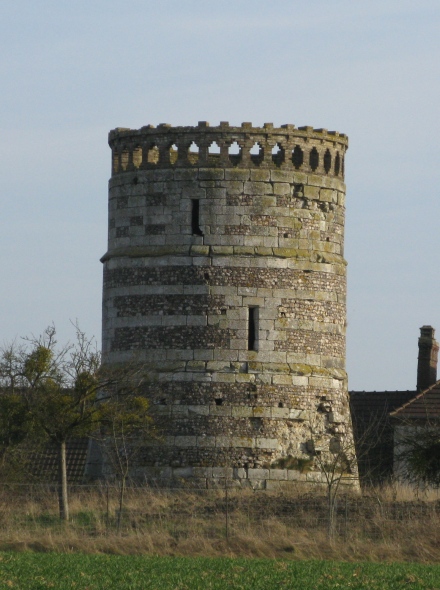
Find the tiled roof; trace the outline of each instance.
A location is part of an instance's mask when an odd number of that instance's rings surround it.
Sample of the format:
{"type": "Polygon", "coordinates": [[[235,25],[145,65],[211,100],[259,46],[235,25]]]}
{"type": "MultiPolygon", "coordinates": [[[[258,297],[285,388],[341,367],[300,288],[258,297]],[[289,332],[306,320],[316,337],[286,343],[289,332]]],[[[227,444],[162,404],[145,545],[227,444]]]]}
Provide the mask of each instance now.
{"type": "Polygon", "coordinates": [[[413,398],[417,395],[417,391],[413,390],[405,391],[376,391],[372,392],[360,391],[353,391],[349,392],[352,411],[358,419],[364,419],[372,415],[389,414],[413,398]]]}
{"type": "Polygon", "coordinates": [[[368,485],[380,483],[392,475],[393,465],[393,430],[390,416],[390,412],[403,405],[416,395],[417,391],[383,391],[377,392],[351,391],[350,396],[350,405],[355,441],[359,472],[362,482],[368,485]]]}
{"type": "MultiPolygon", "coordinates": [[[[84,480],[89,438],[76,438],[67,441],[66,448],[67,472],[67,478],[70,483],[79,483],[84,480]]],[[[56,446],[52,444],[48,444],[41,452],[36,453],[32,458],[32,475],[39,480],[52,483],[57,481],[58,477],[58,450],[56,446]]]]}
{"type": "Polygon", "coordinates": [[[436,418],[440,417],[440,381],[437,382],[422,392],[416,395],[405,403],[401,405],[391,412],[391,417],[417,419],[436,418]]]}

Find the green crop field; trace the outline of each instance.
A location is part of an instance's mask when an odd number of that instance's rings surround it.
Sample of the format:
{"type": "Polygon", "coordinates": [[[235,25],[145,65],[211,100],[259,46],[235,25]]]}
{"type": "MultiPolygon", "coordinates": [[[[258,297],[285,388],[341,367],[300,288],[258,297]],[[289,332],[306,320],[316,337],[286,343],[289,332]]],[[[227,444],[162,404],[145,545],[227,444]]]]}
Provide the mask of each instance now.
{"type": "Polygon", "coordinates": [[[196,558],[91,555],[44,553],[1,553],[0,558],[0,589],[40,590],[51,588],[57,590],[73,589],[78,590],[147,590],[224,589],[257,590],[284,589],[319,590],[338,588],[342,589],[385,590],[408,588],[413,589],[440,589],[440,565],[405,564],[351,563],[323,561],[282,561],[262,559],[196,558]]]}

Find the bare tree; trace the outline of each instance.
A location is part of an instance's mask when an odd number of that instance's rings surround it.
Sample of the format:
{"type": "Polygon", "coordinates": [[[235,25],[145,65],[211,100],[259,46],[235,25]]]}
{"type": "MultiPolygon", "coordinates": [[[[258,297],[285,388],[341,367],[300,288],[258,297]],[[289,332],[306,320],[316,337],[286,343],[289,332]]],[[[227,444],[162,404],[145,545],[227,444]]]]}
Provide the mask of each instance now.
{"type": "MultiPolygon", "coordinates": [[[[314,463],[322,474],[326,490],[328,514],[328,534],[330,539],[334,538],[336,525],[336,511],[337,497],[342,483],[350,484],[351,489],[359,490],[359,485],[355,444],[351,431],[342,423],[335,427],[334,431],[329,437],[329,433],[324,434],[323,424],[311,421],[309,425],[310,438],[307,442],[307,450],[313,457],[314,463]]],[[[329,418],[323,417],[323,421],[329,418]]]]}
{"type": "Polygon", "coordinates": [[[101,418],[101,429],[94,435],[98,439],[107,468],[119,479],[119,505],[117,527],[119,531],[124,503],[127,480],[146,443],[153,438],[158,438],[150,412],[148,400],[134,389],[122,395],[115,394],[105,404],[101,418]]]}
{"type": "Polygon", "coordinates": [[[116,368],[104,367],[94,339],[90,339],[75,325],[76,337],[74,343],[58,346],[55,327],[50,325],[41,336],[28,338],[21,344],[14,343],[3,348],[0,352],[0,384],[4,392],[12,394],[18,391],[25,406],[25,418],[32,426],[33,431],[40,433],[49,441],[55,444],[58,450],[59,494],[59,513],[62,520],[69,520],[67,476],[66,444],[69,439],[88,436],[98,429],[105,414],[106,403],[116,395],[122,397],[137,388],[142,380],[140,368],[134,364],[129,364],[116,368]]]}
{"type": "Polygon", "coordinates": [[[440,418],[427,416],[425,420],[411,420],[407,419],[396,421],[395,428],[395,467],[396,477],[418,488],[440,488],[440,418]]]}

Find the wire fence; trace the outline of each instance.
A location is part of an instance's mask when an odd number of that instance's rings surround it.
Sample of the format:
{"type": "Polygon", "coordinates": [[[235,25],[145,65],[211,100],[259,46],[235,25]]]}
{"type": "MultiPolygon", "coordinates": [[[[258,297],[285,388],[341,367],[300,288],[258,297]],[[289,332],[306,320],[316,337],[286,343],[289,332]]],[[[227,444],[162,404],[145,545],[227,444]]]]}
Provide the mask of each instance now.
{"type": "MultiPolygon", "coordinates": [[[[277,535],[291,536],[301,530],[313,534],[331,535],[346,541],[354,537],[368,539],[398,539],[404,536],[430,535],[440,542],[440,500],[425,500],[417,499],[401,501],[384,499],[377,494],[363,495],[339,495],[331,507],[326,496],[308,493],[227,489],[159,489],[143,486],[127,486],[121,504],[121,487],[108,483],[94,486],[71,486],[69,491],[70,505],[70,526],[83,535],[153,535],[164,534],[171,539],[191,538],[231,539],[245,535],[261,537],[277,535]]],[[[60,526],[58,514],[58,494],[55,485],[0,485],[0,535],[20,531],[57,531],[60,526]]]]}

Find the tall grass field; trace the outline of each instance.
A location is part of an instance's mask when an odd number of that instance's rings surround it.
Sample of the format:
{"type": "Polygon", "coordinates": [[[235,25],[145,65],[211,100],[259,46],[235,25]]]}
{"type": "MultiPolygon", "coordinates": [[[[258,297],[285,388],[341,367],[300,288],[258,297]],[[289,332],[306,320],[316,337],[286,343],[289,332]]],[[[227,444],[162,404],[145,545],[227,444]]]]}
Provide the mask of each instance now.
{"type": "Polygon", "coordinates": [[[0,491],[0,551],[105,554],[135,556],[266,558],[282,560],[317,560],[440,563],[440,503],[436,496],[415,497],[396,490],[372,491],[369,496],[349,495],[339,497],[331,523],[326,497],[301,490],[295,493],[243,490],[163,490],[140,487],[127,490],[123,511],[119,510],[118,487],[80,487],[71,489],[70,522],[61,524],[58,514],[56,489],[46,486],[1,486],[0,491]]]}

